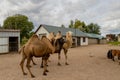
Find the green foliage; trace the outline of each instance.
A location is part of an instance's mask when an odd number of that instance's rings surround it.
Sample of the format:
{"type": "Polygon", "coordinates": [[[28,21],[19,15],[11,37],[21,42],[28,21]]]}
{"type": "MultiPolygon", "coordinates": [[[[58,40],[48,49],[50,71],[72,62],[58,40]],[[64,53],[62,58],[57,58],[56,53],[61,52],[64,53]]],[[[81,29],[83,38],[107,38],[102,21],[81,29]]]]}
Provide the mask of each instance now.
{"type": "Polygon", "coordinates": [[[91,23],[87,25],[86,25],[84,21],[81,21],[77,19],[75,21],[71,20],[69,26],[69,28],[75,28],[87,33],[89,33],[100,34],[100,26],[97,24],[91,23]]]}
{"type": "Polygon", "coordinates": [[[85,27],[85,23],[77,19],[76,18],[75,23],[72,19],[70,22],[69,28],[74,28],[79,29],[84,32],[85,27]]]}
{"type": "Polygon", "coordinates": [[[91,33],[100,34],[100,26],[98,24],[90,23],[91,24],[87,25],[86,30],[86,32],[91,33]]]}
{"type": "Polygon", "coordinates": [[[120,42],[116,41],[112,41],[114,42],[108,42],[108,44],[115,45],[120,45],[120,42]]]}
{"type": "Polygon", "coordinates": [[[34,27],[32,22],[28,20],[28,17],[24,15],[19,14],[15,14],[17,15],[10,16],[6,18],[3,24],[3,28],[8,29],[20,29],[21,31],[21,35],[20,33],[21,39],[25,37],[27,38],[31,37],[29,35],[32,30],[34,27]]]}
{"type": "Polygon", "coordinates": [[[74,28],[74,24],[73,20],[71,20],[69,26],[69,28],[74,28]]]}
{"type": "Polygon", "coordinates": [[[65,28],[65,27],[62,23],[61,27],[65,28]]]}
{"type": "Polygon", "coordinates": [[[25,44],[28,40],[26,37],[24,37],[21,42],[21,46],[25,44]]]}

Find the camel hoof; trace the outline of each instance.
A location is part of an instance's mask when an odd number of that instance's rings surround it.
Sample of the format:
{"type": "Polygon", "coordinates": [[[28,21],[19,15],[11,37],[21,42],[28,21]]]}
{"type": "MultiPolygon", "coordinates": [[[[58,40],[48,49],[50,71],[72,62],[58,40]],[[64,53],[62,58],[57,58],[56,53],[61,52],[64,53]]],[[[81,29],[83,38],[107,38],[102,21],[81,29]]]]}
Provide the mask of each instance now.
{"type": "Polygon", "coordinates": [[[44,71],[47,72],[49,72],[49,70],[44,71]]]}
{"type": "Polygon", "coordinates": [[[59,64],[58,62],[58,66],[61,66],[60,62],[59,64]]]}
{"type": "Polygon", "coordinates": [[[39,66],[42,68],[43,68],[43,66],[39,66]]]}
{"type": "Polygon", "coordinates": [[[67,63],[65,63],[65,65],[70,65],[67,63]]]}
{"type": "Polygon", "coordinates": [[[48,63],[46,66],[48,67],[48,63]]]}
{"type": "Polygon", "coordinates": [[[23,75],[27,75],[27,73],[23,73],[23,75]]]}
{"type": "Polygon", "coordinates": [[[44,72],[43,75],[46,76],[48,75],[44,72]]]}
{"type": "Polygon", "coordinates": [[[33,75],[30,76],[33,78],[35,78],[35,76],[33,75]]]}

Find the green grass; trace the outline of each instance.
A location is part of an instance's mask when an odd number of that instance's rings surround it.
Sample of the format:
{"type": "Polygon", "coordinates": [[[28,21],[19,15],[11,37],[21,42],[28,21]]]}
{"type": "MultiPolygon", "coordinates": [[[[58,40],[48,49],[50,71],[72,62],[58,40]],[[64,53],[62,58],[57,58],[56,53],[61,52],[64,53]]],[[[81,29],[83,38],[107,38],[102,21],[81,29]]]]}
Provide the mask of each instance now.
{"type": "Polygon", "coordinates": [[[115,45],[120,45],[120,42],[115,41],[113,42],[108,42],[108,44],[115,45]]]}

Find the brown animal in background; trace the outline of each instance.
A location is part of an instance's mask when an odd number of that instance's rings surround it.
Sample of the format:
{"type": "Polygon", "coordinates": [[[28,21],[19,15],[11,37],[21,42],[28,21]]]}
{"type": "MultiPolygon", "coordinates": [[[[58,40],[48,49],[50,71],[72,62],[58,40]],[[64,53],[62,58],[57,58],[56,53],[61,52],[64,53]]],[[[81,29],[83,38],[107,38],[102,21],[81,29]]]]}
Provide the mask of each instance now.
{"type": "Polygon", "coordinates": [[[28,74],[24,72],[24,67],[23,69],[25,59],[27,59],[27,63],[26,66],[28,70],[31,75],[31,77],[35,77],[32,73],[30,69],[30,65],[29,67],[30,63],[30,61],[31,61],[33,56],[38,57],[42,57],[43,59],[44,68],[43,75],[47,75],[46,72],[48,72],[46,65],[47,64],[47,60],[50,54],[53,53],[54,53],[55,49],[54,46],[53,46],[48,38],[45,37],[47,36],[43,36],[41,40],[39,39],[37,35],[34,34],[28,41],[24,47],[23,46],[22,53],[22,59],[20,63],[21,68],[24,75],[26,75],[28,74]]]}
{"type": "Polygon", "coordinates": [[[120,59],[120,50],[113,49],[111,50],[112,56],[112,60],[115,61],[114,58],[115,56],[119,57],[117,58],[120,59]]]}

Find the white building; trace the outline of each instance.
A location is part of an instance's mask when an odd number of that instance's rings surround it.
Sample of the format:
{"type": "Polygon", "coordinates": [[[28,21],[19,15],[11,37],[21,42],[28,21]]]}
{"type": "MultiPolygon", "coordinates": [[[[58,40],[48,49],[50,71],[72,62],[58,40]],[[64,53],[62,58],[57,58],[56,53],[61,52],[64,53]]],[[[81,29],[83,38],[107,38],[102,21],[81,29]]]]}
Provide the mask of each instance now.
{"type": "Polygon", "coordinates": [[[20,46],[20,30],[4,29],[0,29],[0,53],[6,53],[14,51],[18,51],[18,50],[20,46]]]}
{"type": "Polygon", "coordinates": [[[40,38],[42,35],[46,35],[47,36],[50,32],[54,32],[55,34],[59,31],[61,31],[62,34],[65,38],[66,32],[70,31],[73,32],[73,46],[81,46],[94,44],[98,44],[105,43],[105,40],[101,39],[103,38],[101,35],[89,33],[85,33],[81,31],[78,29],[69,28],[59,27],[55,26],[47,25],[42,24],[42,26],[41,24],[35,32],[35,34],[37,34],[40,38]]]}
{"type": "Polygon", "coordinates": [[[37,34],[40,38],[42,35],[46,35],[47,36],[50,32],[54,32],[55,34],[59,31],[61,31],[62,34],[65,38],[66,32],[70,31],[73,32],[73,46],[79,46],[84,45],[88,45],[88,38],[86,34],[79,30],[78,29],[68,28],[59,27],[47,25],[40,25],[36,31],[35,30],[35,34],[37,34]]]}

